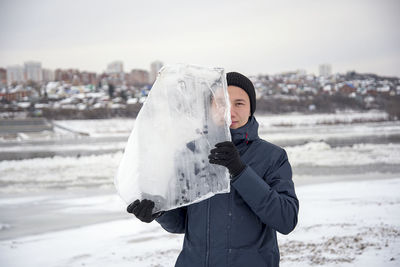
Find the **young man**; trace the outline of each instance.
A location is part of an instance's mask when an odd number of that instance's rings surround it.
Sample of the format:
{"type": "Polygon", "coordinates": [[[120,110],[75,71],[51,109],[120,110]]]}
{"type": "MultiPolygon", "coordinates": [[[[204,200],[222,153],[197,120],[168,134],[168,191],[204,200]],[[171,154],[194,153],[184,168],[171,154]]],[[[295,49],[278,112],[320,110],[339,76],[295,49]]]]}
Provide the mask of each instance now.
{"type": "Polygon", "coordinates": [[[231,192],[226,194],[218,194],[206,200],[184,207],[156,214],[152,214],[154,203],[148,200],[136,201],[127,207],[127,211],[133,214],[144,222],[150,222],[155,219],[167,231],[173,233],[185,233],[183,248],[174,266],[216,266],[220,267],[227,266],[237,267],[248,266],[255,267],[262,266],[274,267],[279,265],[280,258],[276,235],[276,231],[286,235],[296,227],[299,205],[298,200],[295,193],[291,168],[285,151],[281,148],[258,138],[258,123],[253,115],[256,108],[255,90],[251,81],[240,73],[232,72],[227,74],[228,91],[231,104],[231,127],[232,142],[224,142],[217,144],[215,148],[210,151],[209,159],[210,163],[225,166],[231,174],[231,192]]]}

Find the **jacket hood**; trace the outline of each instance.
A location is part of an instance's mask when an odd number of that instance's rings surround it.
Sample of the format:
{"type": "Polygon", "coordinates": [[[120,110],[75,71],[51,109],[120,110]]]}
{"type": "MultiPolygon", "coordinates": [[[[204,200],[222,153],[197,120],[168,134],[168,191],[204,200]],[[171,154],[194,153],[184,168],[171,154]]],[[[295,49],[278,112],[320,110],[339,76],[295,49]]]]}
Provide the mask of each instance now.
{"type": "Polygon", "coordinates": [[[258,127],[259,125],[254,116],[251,116],[248,121],[245,125],[237,129],[230,129],[231,134],[232,138],[232,142],[237,146],[241,144],[242,143],[247,144],[259,138],[258,135],[258,127]]]}

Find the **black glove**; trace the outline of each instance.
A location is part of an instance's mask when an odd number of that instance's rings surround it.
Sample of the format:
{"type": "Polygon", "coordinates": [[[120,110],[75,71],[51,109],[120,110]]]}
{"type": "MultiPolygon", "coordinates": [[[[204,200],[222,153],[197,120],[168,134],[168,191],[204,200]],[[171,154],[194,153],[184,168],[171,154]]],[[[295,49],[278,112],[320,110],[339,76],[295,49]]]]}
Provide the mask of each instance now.
{"type": "Polygon", "coordinates": [[[227,167],[232,178],[238,175],[245,169],[246,165],[241,161],[239,153],[234,144],[229,141],[225,141],[227,142],[222,142],[215,145],[215,148],[210,151],[209,159],[209,163],[221,165],[227,167]]]}
{"type": "Polygon", "coordinates": [[[155,204],[154,202],[150,200],[144,199],[141,201],[137,199],[127,207],[127,211],[128,213],[132,213],[139,219],[144,222],[149,223],[151,222],[156,218],[162,215],[163,213],[164,212],[160,212],[153,214],[152,213],[155,204]]]}

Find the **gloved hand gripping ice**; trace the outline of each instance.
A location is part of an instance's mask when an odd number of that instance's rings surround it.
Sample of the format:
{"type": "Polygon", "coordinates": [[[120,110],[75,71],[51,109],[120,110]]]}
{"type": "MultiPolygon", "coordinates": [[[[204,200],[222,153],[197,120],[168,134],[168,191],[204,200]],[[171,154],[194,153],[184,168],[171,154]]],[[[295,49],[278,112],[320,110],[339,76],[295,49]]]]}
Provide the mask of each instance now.
{"type": "Polygon", "coordinates": [[[153,221],[156,218],[162,215],[163,212],[159,212],[154,214],[152,212],[155,205],[153,201],[145,199],[141,201],[137,199],[127,207],[127,212],[130,213],[134,214],[138,219],[144,222],[149,223],[153,221]]]}
{"type": "Polygon", "coordinates": [[[221,165],[227,167],[232,179],[238,175],[243,171],[246,166],[241,160],[239,153],[234,144],[229,141],[225,141],[227,142],[222,142],[215,145],[216,148],[212,149],[208,158],[210,163],[215,164],[221,165]]]}

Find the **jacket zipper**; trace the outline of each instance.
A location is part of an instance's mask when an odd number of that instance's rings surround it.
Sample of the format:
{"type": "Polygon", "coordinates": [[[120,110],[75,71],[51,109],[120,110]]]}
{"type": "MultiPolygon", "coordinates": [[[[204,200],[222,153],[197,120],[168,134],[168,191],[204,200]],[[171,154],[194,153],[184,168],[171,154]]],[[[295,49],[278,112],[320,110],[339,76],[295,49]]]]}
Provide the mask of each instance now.
{"type": "Polygon", "coordinates": [[[227,237],[227,263],[228,267],[230,265],[231,251],[230,245],[231,243],[230,237],[232,220],[232,211],[233,195],[232,188],[230,194],[229,192],[228,205],[228,218],[227,237]]]}
{"type": "Polygon", "coordinates": [[[210,243],[210,201],[208,198],[207,203],[207,221],[206,225],[207,225],[206,249],[206,267],[210,266],[209,265],[210,243]]]}

